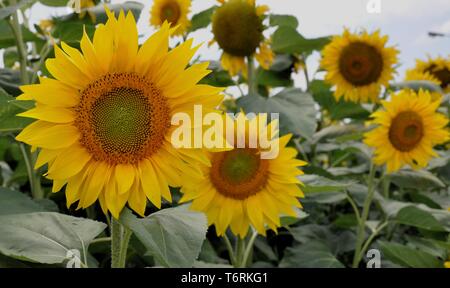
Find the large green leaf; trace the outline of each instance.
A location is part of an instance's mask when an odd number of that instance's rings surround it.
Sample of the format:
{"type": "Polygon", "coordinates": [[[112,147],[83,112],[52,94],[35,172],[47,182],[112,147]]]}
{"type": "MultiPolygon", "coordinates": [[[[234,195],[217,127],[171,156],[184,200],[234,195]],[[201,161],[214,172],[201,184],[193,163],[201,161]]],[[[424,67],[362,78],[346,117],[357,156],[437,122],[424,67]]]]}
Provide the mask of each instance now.
{"type": "Polygon", "coordinates": [[[16,116],[16,114],[24,111],[24,109],[15,104],[18,102],[12,96],[8,95],[5,91],[0,89],[0,132],[16,132],[21,130],[27,125],[32,122],[32,119],[25,118],[16,116]]]}
{"type": "Polygon", "coordinates": [[[400,171],[390,174],[390,178],[393,183],[400,187],[404,188],[408,188],[423,189],[428,190],[434,188],[444,188],[445,184],[438,178],[433,174],[425,170],[400,170],[400,171]]]}
{"type": "Polygon", "coordinates": [[[441,262],[434,256],[426,252],[422,251],[403,245],[394,242],[390,242],[378,241],[383,254],[383,258],[384,256],[393,262],[405,267],[418,268],[438,268],[442,267],[441,262]]]}
{"type": "Polygon", "coordinates": [[[40,0],[38,1],[44,5],[52,7],[58,7],[67,6],[69,0],[40,0]]]}
{"type": "Polygon", "coordinates": [[[279,53],[300,54],[309,54],[314,51],[320,51],[325,45],[329,43],[330,39],[329,37],[324,37],[309,39],[304,38],[303,36],[296,31],[296,29],[290,26],[280,26],[275,32],[272,37],[272,48],[275,52],[279,53]]]}
{"type": "Polygon", "coordinates": [[[359,104],[352,102],[345,101],[342,99],[337,102],[331,90],[331,86],[327,84],[322,80],[314,80],[309,84],[309,89],[315,100],[319,105],[329,113],[329,117],[334,120],[340,120],[346,118],[361,119],[365,119],[371,114],[359,104]]]}
{"type": "Polygon", "coordinates": [[[329,179],[321,176],[315,175],[303,175],[298,177],[305,185],[303,188],[304,192],[312,194],[313,193],[345,192],[351,185],[356,183],[356,181],[348,180],[338,181],[329,179]]]}
{"type": "Polygon", "coordinates": [[[436,231],[441,232],[447,231],[443,225],[430,213],[413,206],[408,206],[403,208],[397,213],[396,220],[398,223],[432,231],[436,231]]]}
{"type": "Polygon", "coordinates": [[[289,267],[304,268],[344,268],[344,265],[336,259],[336,258],[331,252],[329,248],[326,244],[319,240],[316,241],[294,246],[286,249],[285,255],[279,265],[279,267],[285,268],[289,267]]]}
{"type": "Polygon", "coordinates": [[[314,105],[314,102],[310,94],[302,92],[300,89],[294,88],[287,88],[272,97],[266,98],[257,95],[241,97],[237,101],[238,106],[244,109],[246,113],[252,112],[257,113],[279,113],[280,118],[279,120],[281,133],[290,132],[303,137],[307,139],[311,139],[317,127],[316,118],[316,109],[314,105]]]}
{"type": "Polygon", "coordinates": [[[133,231],[136,236],[146,248],[149,254],[154,257],[158,264],[167,267],[192,267],[200,252],[207,230],[207,222],[204,214],[199,213],[188,210],[187,204],[174,208],[164,209],[142,219],[135,217],[130,210],[126,209],[121,214],[120,221],[123,225],[133,231]]]}
{"type": "Polygon", "coordinates": [[[45,212],[46,210],[44,207],[33,200],[30,197],[19,191],[15,191],[4,188],[0,188],[0,216],[2,215],[19,214],[37,212],[45,212]]]}
{"type": "Polygon", "coordinates": [[[33,213],[9,215],[0,216],[0,253],[13,258],[34,262],[50,264],[62,263],[66,260],[70,250],[79,250],[83,264],[87,262],[87,248],[90,242],[103,231],[107,226],[103,223],[87,219],[73,217],[52,212],[39,212],[33,213]]]}
{"type": "Polygon", "coordinates": [[[192,32],[199,29],[205,28],[211,23],[211,19],[214,12],[217,7],[218,6],[213,6],[194,15],[193,16],[191,20],[191,25],[189,29],[190,32],[192,32]]]}
{"type": "Polygon", "coordinates": [[[270,26],[287,26],[296,29],[299,23],[296,17],[291,15],[287,15],[271,14],[269,20],[270,26]]]}

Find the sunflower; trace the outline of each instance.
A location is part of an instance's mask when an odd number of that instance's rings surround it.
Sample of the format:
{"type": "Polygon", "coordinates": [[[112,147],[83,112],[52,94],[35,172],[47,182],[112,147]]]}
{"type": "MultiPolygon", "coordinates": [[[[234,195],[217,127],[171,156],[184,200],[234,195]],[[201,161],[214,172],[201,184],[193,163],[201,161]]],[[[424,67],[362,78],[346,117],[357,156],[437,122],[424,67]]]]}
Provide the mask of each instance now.
{"type": "Polygon", "coordinates": [[[406,74],[406,80],[425,80],[430,81],[438,85],[442,88],[445,93],[450,93],[450,58],[446,59],[441,57],[438,57],[434,59],[430,58],[426,61],[416,60],[416,67],[407,71],[406,74]]]}
{"type": "Polygon", "coordinates": [[[270,40],[264,38],[263,32],[264,28],[263,23],[264,15],[267,11],[268,7],[264,5],[256,7],[255,0],[218,0],[222,5],[216,9],[212,17],[212,31],[215,39],[211,42],[217,42],[219,46],[223,51],[221,62],[222,66],[226,70],[233,76],[240,72],[247,73],[246,58],[254,56],[261,66],[265,69],[269,69],[273,61],[274,55],[270,47],[270,40]]]}
{"type": "MultiPolygon", "coordinates": [[[[414,70],[407,70],[406,73],[405,77],[405,81],[427,81],[432,83],[438,86],[440,86],[441,82],[429,73],[428,72],[424,72],[424,73],[414,70]]],[[[438,101],[436,100],[442,101],[442,95],[440,92],[434,91],[430,91],[432,99],[432,101],[438,101]]]]}
{"type": "Polygon", "coordinates": [[[152,7],[150,12],[151,14],[150,24],[156,27],[160,27],[165,21],[169,22],[172,27],[178,27],[172,35],[181,35],[185,33],[190,26],[190,22],[187,15],[189,14],[191,5],[191,0],[155,0],[152,7]]]}
{"type": "Polygon", "coordinates": [[[161,196],[170,202],[171,196],[168,186],[180,186],[179,173],[201,177],[200,169],[196,163],[209,161],[199,149],[174,149],[170,142],[170,136],[175,127],[171,125],[171,116],[178,112],[192,113],[194,104],[203,105],[204,110],[213,110],[221,102],[220,89],[205,85],[197,85],[198,81],[210,72],[207,68],[208,63],[195,64],[185,69],[198,47],[191,48],[192,38],[168,52],[168,40],[172,30],[167,22],[142,45],[138,48],[138,34],[133,14],[121,11],[117,19],[112,11],[107,10],[108,21],[98,26],[92,40],[84,33],[80,43],[81,51],[62,43],[61,48],[55,45],[55,58],[47,60],[46,67],[55,79],[41,78],[39,84],[20,87],[24,93],[18,99],[36,101],[36,107],[19,115],[38,119],[18,134],[17,139],[40,149],[35,168],[48,164],[47,177],[53,181],[53,192],[57,192],[65,185],[68,206],[78,201],[78,208],[85,208],[91,205],[98,199],[105,214],[109,211],[117,218],[126,203],[140,215],[144,215],[147,197],[158,209],[161,204],[161,196]]]}
{"type": "Polygon", "coordinates": [[[403,90],[392,96],[391,101],[382,101],[385,110],[376,112],[372,114],[373,122],[380,125],[366,134],[364,140],[366,144],[375,148],[375,155],[374,160],[375,164],[380,165],[387,164],[387,172],[394,172],[405,165],[409,165],[415,169],[425,167],[431,158],[438,155],[433,150],[433,146],[439,144],[446,142],[449,138],[449,133],[445,128],[449,119],[435,110],[439,107],[440,101],[432,101],[430,93],[426,91],[421,90],[417,93],[411,90],[403,90]]]}
{"type": "Polygon", "coordinates": [[[196,181],[191,181],[180,189],[184,194],[180,201],[184,202],[193,200],[191,208],[206,213],[210,225],[215,225],[217,234],[222,236],[229,226],[234,234],[245,238],[250,226],[254,227],[260,234],[265,235],[265,224],[274,231],[280,226],[280,215],[297,216],[294,207],[302,207],[297,197],[303,197],[303,193],[299,187],[300,182],[297,177],[304,173],[296,167],[303,166],[307,163],[296,158],[296,149],[286,146],[292,135],[286,135],[282,137],[269,137],[271,144],[279,148],[279,155],[273,159],[262,159],[267,157],[260,157],[263,150],[260,144],[253,146],[248,145],[249,133],[243,130],[237,123],[244,123],[247,127],[258,127],[258,135],[270,135],[275,124],[266,125],[266,119],[258,117],[248,120],[244,114],[240,113],[236,121],[229,120],[235,126],[233,134],[229,133],[225,137],[229,143],[240,142],[233,139],[246,139],[246,144],[244,148],[237,148],[236,143],[227,151],[208,153],[212,166],[203,166],[203,173],[205,177],[196,181]],[[265,123],[262,125],[252,126],[258,123],[265,123]]]}
{"type": "Polygon", "coordinates": [[[336,87],[334,94],[336,101],[343,97],[346,101],[361,102],[377,102],[381,87],[387,85],[393,74],[393,66],[397,61],[397,55],[398,51],[392,47],[386,47],[388,36],[381,36],[379,31],[369,34],[365,31],[360,34],[352,34],[345,28],[343,35],[335,36],[329,44],[323,49],[322,54],[321,67],[327,71],[325,81],[336,87]]]}
{"type": "Polygon", "coordinates": [[[88,14],[92,21],[93,22],[95,23],[96,21],[96,16],[94,12],[88,10],[88,8],[90,8],[96,6],[96,4],[94,0],[80,0],[80,7],[81,11],[79,15],[80,20],[81,19],[85,17],[86,13],[88,14]]]}

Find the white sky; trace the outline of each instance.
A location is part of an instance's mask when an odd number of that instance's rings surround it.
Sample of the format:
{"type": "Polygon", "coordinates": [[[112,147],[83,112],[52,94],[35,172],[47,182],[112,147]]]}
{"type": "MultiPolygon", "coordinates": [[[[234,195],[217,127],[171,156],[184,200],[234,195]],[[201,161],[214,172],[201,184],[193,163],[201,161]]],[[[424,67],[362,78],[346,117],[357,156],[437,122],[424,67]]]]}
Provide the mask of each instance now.
{"type": "MultiPolygon", "coordinates": [[[[265,4],[269,5],[271,13],[280,14],[288,14],[296,16],[299,21],[298,31],[306,37],[314,37],[325,36],[342,32],[343,26],[354,30],[366,28],[372,31],[379,28],[383,34],[390,35],[389,44],[396,45],[401,52],[399,57],[401,64],[397,78],[402,78],[405,70],[414,65],[414,58],[424,58],[428,55],[433,56],[450,56],[450,37],[431,38],[427,36],[428,30],[450,34],[450,0],[378,0],[381,4],[381,14],[368,14],[366,7],[367,3],[372,0],[256,0],[257,4],[265,4]]],[[[216,45],[208,48],[206,44],[212,37],[210,27],[191,34],[196,43],[206,42],[198,52],[203,60],[219,60],[220,53],[216,45]]],[[[49,8],[37,3],[32,8],[30,18],[31,23],[38,23],[40,19],[47,18],[53,15],[59,15],[69,12],[68,8],[49,8]]],[[[149,20],[149,11],[153,1],[136,0],[145,4],[138,24],[138,28],[144,39],[154,31],[148,26],[149,20]]],[[[217,3],[215,0],[192,0],[192,15],[217,3]]],[[[310,71],[316,69],[319,57],[315,54],[308,62],[310,71]]],[[[295,77],[297,85],[304,86],[300,75],[295,77]]],[[[111,3],[121,3],[125,0],[112,0],[111,3]]]]}

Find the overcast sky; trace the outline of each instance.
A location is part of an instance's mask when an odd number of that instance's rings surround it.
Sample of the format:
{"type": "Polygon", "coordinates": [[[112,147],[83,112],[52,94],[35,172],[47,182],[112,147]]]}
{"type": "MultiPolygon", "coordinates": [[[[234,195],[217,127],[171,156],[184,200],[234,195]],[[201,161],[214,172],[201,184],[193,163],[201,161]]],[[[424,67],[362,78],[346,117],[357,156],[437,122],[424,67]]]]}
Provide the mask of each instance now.
{"type": "MultiPolygon", "coordinates": [[[[344,26],[354,30],[365,28],[371,31],[379,29],[390,37],[389,44],[396,45],[401,52],[400,57],[401,66],[397,78],[402,78],[404,70],[414,65],[414,58],[424,58],[428,55],[433,56],[450,56],[450,36],[445,37],[431,38],[427,36],[428,31],[440,32],[450,34],[450,0],[379,0],[381,5],[381,13],[370,14],[366,9],[367,3],[372,0],[256,0],[257,4],[267,4],[270,8],[271,13],[295,15],[299,21],[298,31],[306,37],[318,37],[341,33],[344,26]]],[[[56,9],[43,6],[38,3],[32,7],[30,18],[32,23],[37,23],[40,19],[47,18],[53,15],[60,15],[68,12],[67,8],[56,9]]],[[[149,11],[153,1],[136,0],[146,5],[138,23],[140,33],[144,39],[154,31],[148,26],[149,20],[149,11]]],[[[218,59],[220,54],[216,45],[208,48],[206,43],[198,52],[203,60],[218,59]]],[[[215,0],[192,0],[192,15],[217,3],[215,0]]],[[[210,27],[191,34],[196,43],[207,42],[212,38],[210,27]]],[[[319,56],[315,55],[307,62],[313,72],[317,66],[319,56]]],[[[302,87],[302,76],[296,76],[296,83],[302,87]]],[[[111,0],[112,3],[127,2],[123,0],[111,0]]]]}

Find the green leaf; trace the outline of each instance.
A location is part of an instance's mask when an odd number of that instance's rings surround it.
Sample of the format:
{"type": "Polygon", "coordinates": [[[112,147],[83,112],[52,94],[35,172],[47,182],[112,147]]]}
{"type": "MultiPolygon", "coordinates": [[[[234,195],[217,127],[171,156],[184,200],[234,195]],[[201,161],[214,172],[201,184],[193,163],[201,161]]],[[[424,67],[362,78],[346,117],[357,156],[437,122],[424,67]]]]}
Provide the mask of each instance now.
{"type": "Polygon", "coordinates": [[[298,222],[303,219],[307,218],[309,215],[309,214],[297,208],[294,208],[295,211],[297,215],[296,217],[288,216],[281,216],[280,219],[281,226],[286,227],[288,227],[298,222]]]}
{"type": "Polygon", "coordinates": [[[91,24],[87,24],[76,21],[67,21],[63,22],[56,23],[54,30],[52,34],[55,38],[59,39],[73,46],[79,43],[83,35],[83,30],[85,29],[87,34],[91,37],[94,33],[95,29],[95,25],[91,24]]]}
{"type": "Polygon", "coordinates": [[[17,49],[17,47],[9,47],[5,49],[3,55],[3,62],[6,68],[7,67],[13,67],[15,63],[19,60],[17,49]]]}
{"type": "Polygon", "coordinates": [[[15,132],[19,131],[29,124],[34,120],[17,116],[15,115],[25,110],[15,105],[16,100],[12,96],[8,95],[5,91],[0,89],[0,132],[15,132]]]}
{"type": "Polygon", "coordinates": [[[314,102],[310,94],[302,92],[300,89],[294,88],[287,88],[272,97],[266,98],[257,95],[253,96],[248,96],[242,97],[237,100],[237,105],[242,108],[243,108],[246,113],[252,112],[257,113],[279,113],[280,118],[279,121],[281,134],[288,132],[301,136],[307,139],[311,139],[317,127],[316,118],[316,109],[314,105],[314,102]]]}
{"type": "Polygon", "coordinates": [[[293,267],[300,268],[344,268],[344,265],[336,259],[336,258],[332,253],[327,245],[318,239],[317,241],[294,246],[286,249],[285,255],[279,265],[279,267],[284,268],[289,268],[293,267]]]}
{"type": "Polygon", "coordinates": [[[90,242],[106,228],[105,224],[97,221],[69,216],[52,212],[39,212],[37,213],[18,214],[12,215],[0,216],[0,253],[13,258],[34,262],[50,264],[63,263],[66,259],[68,251],[75,249],[80,252],[82,262],[86,264],[87,252],[87,248],[90,242]]]}
{"type": "Polygon", "coordinates": [[[336,120],[340,120],[345,118],[360,119],[367,119],[370,114],[370,112],[365,109],[359,104],[345,101],[342,98],[340,101],[336,101],[332,91],[331,90],[331,86],[322,80],[314,80],[310,83],[309,88],[316,102],[323,108],[327,110],[331,119],[336,120]]]}
{"type": "Polygon", "coordinates": [[[275,32],[272,37],[272,48],[275,52],[279,53],[300,54],[309,54],[314,51],[320,51],[325,45],[329,43],[330,39],[329,37],[324,37],[309,39],[304,38],[302,35],[297,32],[295,28],[288,26],[280,26],[275,32]]]}
{"type": "Polygon", "coordinates": [[[21,84],[21,78],[20,71],[7,68],[1,69],[0,67],[0,91],[2,87],[7,93],[8,93],[13,96],[17,96],[21,94],[22,93],[19,87],[21,84]]]}
{"type": "Polygon", "coordinates": [[[43,206],[37,203],[33,200],[27,195],[19,191],[15,191],[4,188],[0,188],[0,216],[4,215],[19,214],[37,212],[43,212],[47,211],[43,206]]]}
{"type": "Polygon", "coordinates": [[[214,7],[209,8],[198,13],[194,15],[193,16],[191,20],[191,25],[189,29],[189,33],[195,31],[199,29],[206,28],[211,22],[212,16],[217,6],[212,6],[214,7]]]}
{"type": "Polygon", "coordinates": [[[5,7],[0,9],[0,20],[8,17],[12,14],[17,10],[22,8],[24,6],[29,3],[34,2],[34,0],[21,0],[23,1],[19,1],[17,4],[5,7]]]}
{"type": "Polygon", "coordinates": [[[257,70],[256,80],[259,86],[260,85],[271,87],[284,87],[291,86],[293,85],[293,81],[290,76],[290,72],[288,73],[278,72],[270,70],[266,70],[259,67],[257,70]]]}
{"type": "MultiPolygon", "coordinates": [[[[3,20],[0,20],[0,49],[3,48],[14,46],[16,45],[16,40],[14,35],[12,32],[10,27],[5,19],[1,19],[3,20]]],[[[23,41],[26,42],[37,42],[41,41],[42,42],[43,40],[39,38],[33,33],[22,25],[21,27],[22,31],[23,41]]]]}
{"type": "Polygon", "coordinates": [[[421,89],[427,90],[429,91],[442,93],[442,90],[440,86],[432,82],[424,80],[416,80],[412,81],[406,81],[398,83],[395,83],[391,84],[391,87],[396,90],[399,90],[407,88],[417,91],[421,89]]]}
{"type": "Polygon", "coordinates": [[[46,6],[55,7],[60,7],[67,6],[69,0],[39,0],[39,2],[46,6]]]}
{"type": "Polygon", "coordinates": [[[338,181],[329,179],[321,176],[315,175],[303,175],[298,178],[306,185],[303,187],[303,191],[308,194],[317,193],[345,192],[347,188],[356,183],[356,181],[346,180],[348,181],[338,181]]]}
{"type": "Polygon", "coordinates": [[[207,222],[204,214],[191,211],[188,210],[187,205],[174,208],[163,209],[145,218],[141,219],[136,218],[130,210],[126,209],[121,213],[120,222],[132,231],[147,249],[149,254],[162,266],[175,268],[186,267],[192,267],[200,252],[207,230],[207,222]]]}
{"type": "Polygon", "coordinates": [[[387,258],[393,262],[405,267],[418,268],[442,268],[442,264],[437,258],[430,254],[426,252],[415,249],[407,246],[392,242],[378,241],[383,254],[383,256],[387,258]]]}
{"type": "Polygon", "coordinates": [[[439,221],[437,221],[435,217],[431,214],[416,207],[412,206],[408,206],[401,209],[398,213],[395,219],[398,223],[402,224],[416,227],[427,230],[434,231],[442,232],[447,231],[439,221]]]}
{"type": "Polygon", "coordinates": [[[298,26],[298,21],[296,17],[291,15],[283,15],[271,14],[269,20],[269,25],[272,26],[287,26],[296,29],[298,26]]]}
{"type": "Polygon", "coordinates": [[[390,178],[393,183],[398,186],[403,188],[407,188],[422,189],[427,190],[435,188],[444,188],[445,184],[441,180],[431,173],[425,170],[400,170],[400,171],[390,174],[390,178]]]}

